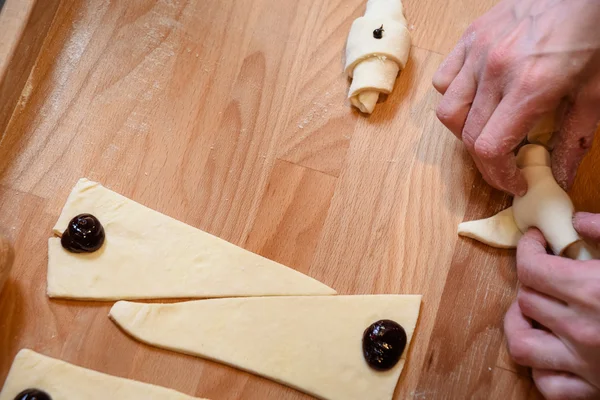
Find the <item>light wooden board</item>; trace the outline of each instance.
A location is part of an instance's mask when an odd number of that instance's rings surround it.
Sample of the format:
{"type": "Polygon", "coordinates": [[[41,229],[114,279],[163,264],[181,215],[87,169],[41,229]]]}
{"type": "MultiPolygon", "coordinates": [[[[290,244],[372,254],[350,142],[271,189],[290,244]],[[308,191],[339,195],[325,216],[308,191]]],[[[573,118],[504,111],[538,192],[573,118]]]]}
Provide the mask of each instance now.
{"type": "Polygon", "coordinates": [[[25,85],[39,53],[58,6],[60,0],[7,0],[0,11],[0,139],[1,139],[14,110],[19,101],[29,95],[31,88],[25,85]]]}
{"type": "MultiPolygon", "coordinates": [[[[86,176],[148,206],[311,275],[343,293],[423,293],[424,304],[408,364],[396,390],[396,399],[519,399],[534,398],[535,392],[527,374],[510,363],[504,350],[502,318],[516,291],[514,252],[495,250],[456,236],[456,225],[462,220],[490,216],[505,206],[509,198],[485,185],[459,142],[435,119],[435,107],[440,98],[429,82],[438,65],[472,19],[492,6],[494,0],[446,3],[433,0],[406,0],[405,5],[415,44],[406,70],[402,72],[393,94],[368,118],[351,109],[345,97],[349,83],[342,71],[342,51],[351,22],[364,11],[364,0],[292,0],[86,1],[63,0],[0,146],[0,227],[15,245],[16,259],[11,278],[0,298],[0,383],[4,380],[13,356],[23,346],[84,366],[214,399],[309,399],[306,395],[261,378],[214,363],[141,345],[120,332],[106,317],[110,304],[48,300],[45,294],[47,238],[69,191],[79,177],[86,176]]],[[[599,212],[600,148],[597,142],[572,191],[579,208],[599,212]]]]}

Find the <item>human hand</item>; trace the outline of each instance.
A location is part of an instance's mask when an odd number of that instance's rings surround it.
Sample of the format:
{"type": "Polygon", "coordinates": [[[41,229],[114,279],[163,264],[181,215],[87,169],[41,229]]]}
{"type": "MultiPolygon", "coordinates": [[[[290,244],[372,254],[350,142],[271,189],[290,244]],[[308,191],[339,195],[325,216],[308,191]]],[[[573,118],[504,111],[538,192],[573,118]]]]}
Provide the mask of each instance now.
{"type": "Polygon", "coordinates": [[[591,145],[600,117],[600,5],[599,0],[504,0],[470,26],[454,49],[442,64],[432,80],[435,88],[444,95],[437,109],[437,116],[445,126],[463,141],[486,181],[495,187],[521,196],[525,194],[527,186],[516,165],[514,151],[542,116],[561,109],[552,163],[555,178],[566,190],[573,183],[578,165],[591,145]]]}
{"type": "MultiPolygon", "coordinates": [[[[506,314],[504,326],[509,352],[517,363],[532,368],[532,375],[536,385],[546,399],[600,399],[600,260],[576,261],[547,254],[545,241],[538,229],[532,229],[525,234],[519,243],[517,254],[518,277],[522,284],[516,300],[506,314]],[[531,321],[536,321],[549,330],[536,329],[531,321]]],[[[600,243],[600,214],[577,213],[573,225],[584,238],[600,243]]]]}

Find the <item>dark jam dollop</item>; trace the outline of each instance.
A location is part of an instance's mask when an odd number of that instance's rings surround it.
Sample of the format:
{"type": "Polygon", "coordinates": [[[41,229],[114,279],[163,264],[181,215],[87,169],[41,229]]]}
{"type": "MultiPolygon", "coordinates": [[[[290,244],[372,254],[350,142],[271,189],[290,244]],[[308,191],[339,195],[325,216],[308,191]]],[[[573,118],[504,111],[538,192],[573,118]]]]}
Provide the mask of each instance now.
{"type": "Polygon", "coordinates": [[[390,320],[381,320],[372,324],[364,331],[363,338],[363,355],[370,367],[380,371],[385,371],[391,369],[396,365],[405,349],[407,342],[407,336],[405,331],[402,326],[395,322],[390,320]]]}
{"type": "Polygon", "coordinates": [[[73,218],[69,223],[67,228],[62,235],[61,242],[62,246],[67,250],[74,253],[93,252],[99,249],[105,241],[105,234],[103,226],[97,218],[90,214],[80,214],[73,218]]]}
{"type": "Polygon", "coordinates": [[[381,27],[374,30],[373,33],[373,37],[376,39],[382,39],[384,30],[382,25],[381,27]]]}
{"type": "Polygon", "coordinates": [[[23,391],[16,396],[14,400],[52,400],[50,396],[45,392],[37,389],[28,389],[23,391]]]}

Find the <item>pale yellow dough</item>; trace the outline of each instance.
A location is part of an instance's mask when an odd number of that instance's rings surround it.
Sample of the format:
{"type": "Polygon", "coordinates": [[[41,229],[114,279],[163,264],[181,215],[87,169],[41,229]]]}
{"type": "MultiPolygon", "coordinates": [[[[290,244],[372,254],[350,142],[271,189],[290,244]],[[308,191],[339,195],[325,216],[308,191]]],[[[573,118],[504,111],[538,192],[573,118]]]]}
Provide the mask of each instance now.
{"type": "Polygon", "coordinates": [[[18,394],[27,389],[36,389],[45,391],[54,400],[194,400],[202,400],[195,397],[189,396],[173,390],[149,384],[105,374],[77,366],[39,354],[27,349],[22,349],[16,356],[0,395],[0,400],[14,400],[18,394]]]}
{"type": "Polygon", "coordinates": [[[372,113],[379,98],[379,94],[388,94],[392,92],[399,71],[405,67],[409,54],[411,42],[405,19],[401,0],[368,0],[365,15],[355,20],[349,34],[346,47],[346,74],[353,79],[350,87],[348,96],[352,105],[358,108],[365,113],[372,113]],[[382,26],[384,30],[382,39],[373,38],[373,31],[382,26]]]}
{"type": "Polygon", "coordinates": [[[532,144],[538,144],[543,146],[546,148],[551,150],[553,146],[552,140],[555,129],[555,121],[556,117],[555,112],[551,112],[542,116],[536,125],[532,129],[528,134],[527,141],[532,144]]]}
{"type": "Polygon", "coordinates": [[[515,248],[522,234],[514,221],[512,206],[504,210],[492,217],[479,220],[463,222],[458,227],[458,235],[471,238],[493,247],[502,248],[515,248]]]}
{"type": "Polygon", "coordinates": [[[458,230],[459,235],[473,238],[495,247],[504,248],[515,248],[522,234],[532,227],[536,227],[543,233],[554,254],[561,255],[583,260],[596,258],[595,249],[583,242],[574,228],[572,221],[574,210],[573,204],[568,195],[558,184],[554,179],[550,165],[550,155],[546,148],[540,145],[529,144],[520,149],[517,159],[517,163],[528,184],[528,190],[525,196],[514,198],[512,207],[494,216],[484,220],[464,222],[459,225],[458,230]]]}
{"type": "Polygon", "coordinates": [[[47,293],[51,297],[103,300],[126,299],[189,298],[284,295],[331,295],[337,292],[320,282],[290,268],[250,252],[214,236],[141,205],[102,186],[86,179],[81,179],[73,189],[54,228],[55,235],[61,235],[72,218],[81,213],[90,213],[96,216],[105,227],[106,237],[103,247],[94,253],[78,254],[68,252],[61,246],[59,238],[49,238],[48,283],[47,293]]]}
{"type": "Polygon", "coordinates": [[[140,341],[159,347],[214,360],[261,375],[323,399],[332,400],[390,400],[405,363],[407,349],[398,364],[389,371],[379,372],[369,368],[362,354],[362,338],[364,330],[372,323],[382,319],[391,319],[403,326],[407,334],[409,346],[417,321],[421,302],[421,295],[362,295],[356,296],[279,297],[219,299],[194,301],[174,304],[141,304],[121,301],[115,304],[109,315],[121,328],[140,341]]]}

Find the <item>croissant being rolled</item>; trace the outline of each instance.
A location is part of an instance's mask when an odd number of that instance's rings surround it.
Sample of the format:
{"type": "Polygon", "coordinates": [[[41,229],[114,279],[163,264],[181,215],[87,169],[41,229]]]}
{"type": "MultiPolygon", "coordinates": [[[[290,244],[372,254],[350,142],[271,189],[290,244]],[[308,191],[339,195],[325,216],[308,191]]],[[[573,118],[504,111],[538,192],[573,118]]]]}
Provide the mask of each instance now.
{"type": "Polygon", "coordinates": [[[574,259],[583,260],[595,259],[599,258],[598,250],[584,242],[575,230],[572,221],[574,209],[571,199],[555,180],[551,168],[550,154],[543,145],[529,144],[520,149],[517,158],[517,164],[528,183],[528,190],[525,196],[513,198],[513,206],[492,217],[486,219],[460,223],[457,234],[478,240],[494,247],[505,248],[514,248],[523,234],[531,227],[537,227],[544,235],[553,253],[574,259]]]}
{"type": "Polygon", "coordinates": [[[379,94],[389,94],[393,89],[398,72],[405,67],[409,54],[411,42],[401,0],[368,0],[365,15],[357,19],[353,23],[348,37],[346,49],[346,63],[345,72],[353,79],[349,92],[349,98],[352,104],[365,113],[372,113],[379,98],[379,94]]]}

